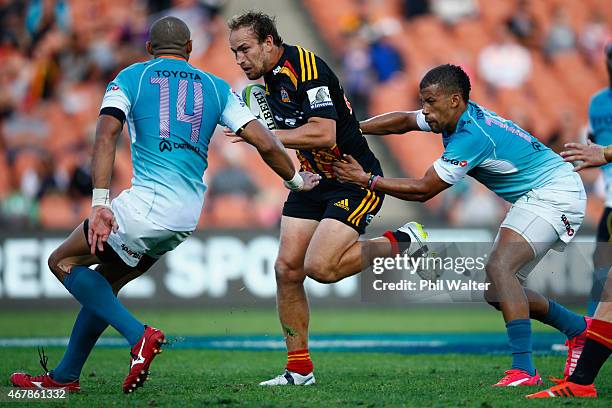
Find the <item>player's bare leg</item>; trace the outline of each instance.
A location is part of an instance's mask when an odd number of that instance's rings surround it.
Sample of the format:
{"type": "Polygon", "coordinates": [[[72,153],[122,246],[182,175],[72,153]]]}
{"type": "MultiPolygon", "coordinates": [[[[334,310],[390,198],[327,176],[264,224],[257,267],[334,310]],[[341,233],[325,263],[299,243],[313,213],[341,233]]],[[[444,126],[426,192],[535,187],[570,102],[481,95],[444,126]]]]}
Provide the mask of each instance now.
{"type": "MultiPolygon", "coordinates": [[[[548,299],[542,295],[530,289],[523,287],[525,295],[526,295],[529,307],[529,317],[538,320],[548,313],[548,299]]],[[[487,291],[486,297],[491,300],[488,303],[492,306],[501,311],[501,307],[498,301],[497,291],[493,283],[489,280],[486,281],[490,284],[487,291]]]]}
{"type": "Polygon", "coordinates": [[[531,326],[528,299],[523,287],[516,275],[520,269],[536,257],[531,246],[521,235],[510,229],[502,227],[495,243],[486,267],[487,279],[493,283],[494,290],[488,291],[485,295],[487,301],[501,309],[506,325],[511,350],[513,358],[512,369],[506,371],[504,377],[494,386],[514,386],[537,385],[543,383],[533,364],[531,340],[531,326]]]}
{"type": "Polygon", "coordinates": [[[401,234],[405,237],[401,243],[405,244],[417,238],[420,242],[414,246],[421,246],[427,235],[420,224],[412,222],[406,224],[394,233],[388,231],[385,236],[367,240],[358,241],[358,234],[354,229],[337,220],[327,218],[322,220],[314,235],[306,255],[305,269],[308,276],[322,283],[333,283],[358,273],[374,263],[374,259],[384,257],[393,256],[398,253],[399,246],[391,242],[387,235],[401,234]],[[334,237],[333,241],[325,237],[334,237]]]}
{"type": "Polygon", "coordinates": [[[535,257],[532,247],[522,236],[510,229],[501,227],[498,239],[495,243],[486,267],[487,277],[495,289],[494,293],[490,291],[486,293],[487,302],[498,302],[506,322],[518,319],[529,319],[529,303],[524,289],[516,275],[518,271],[535,257]]]}
{"type": "Polygon", "coordinates": [[[326,218],[321,221],[312,238],[306,254],[304,268],[308,276],[322,283],[332,283],[357,273],[372,263],[374,258],[387,256],[391,255],[392,248],[391,244],[387,238],[381,237],[366,241],[358,241],[359,235],[356,230],[335,219],[326,218]]]}
{"type": "Polygon", "coordinates": [[[279,254],[275,264],[277,287],[277,304],[279,316],[288,351],[293,351],[308,348],[308,340],[309,310],[307,296],[304,289],[304,281],[306,276],[304,272],[304,259],[310,240],[320,222],[314,220],[302,219],[283,216],[281,223],[279,254]]]}
{"type": "Polygon", "coordinates": [[[88,266],[101,263],[98,257],[90,254],[90,248],[84,233],[83,223],[81,222],[62,244],[52,252],[48,259],[48,265],[53,274],[63,283],[66,274],[69,273],[71,268],[76,265],[88,266]]]}
{"type": "Polygon", "coordinates": [[[308,352],[309,305],[304,286],[305,275],[304,270],[304,257],[311,238],[320,222],[313,220],[283,216],[281,220],[281,227],[279,251],[275,266],[277,289],[277,305],[279,317],[288,352],[288,361],[285,373],[268,381],[263,381],[260,385],[271,386],[292,384],[309,385],[315,382],[312,373],[312,364],[308,352]]]}

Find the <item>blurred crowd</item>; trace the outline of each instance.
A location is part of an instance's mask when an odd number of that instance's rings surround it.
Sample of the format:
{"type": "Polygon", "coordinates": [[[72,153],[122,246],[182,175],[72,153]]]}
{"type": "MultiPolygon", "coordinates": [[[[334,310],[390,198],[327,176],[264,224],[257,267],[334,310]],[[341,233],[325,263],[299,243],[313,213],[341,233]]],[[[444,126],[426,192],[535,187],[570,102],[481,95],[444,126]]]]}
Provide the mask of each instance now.
{"type": "MultiPolygon", "coordinates": [[[[105,0],[70,1],[66,0],[0,0],[0,226],[3,230],[42,226],[48,228],[71,228],[89,215],[91,195],[90,161],[96,120],[104,89],[121,69],[135,62],[146,60],[145,43],[150,22],[170,13],[181,18],[190,26],[195,45],[193,56],[195,60],[204,56],[210,43],[215,39],[217,28],[225,24],[219,14],[224,2],[219,0],[124,0],[120,2],[105,0]]],[[[116,194],[130,185],[131,173],[129,142],[123,138],[118,149],[113,176],[112,192],[116,194]]]]}
{"type": "MultiPolygon", "coordinates": [[[[345,87],[361,118],[395,109],[413,109],[418,107],[418,82],[426,71],[436,65],[449,62],[462,66],[472,80],[472,100],[518,123],[556,151],[561,151],[567,141],[584,140],[587,126],[587,112],[590,95],[608,84],[603,55],[604,46],[612,40],[612,2],[591,0],[340,0],[319,13],[324,0],[309,0],[311,10],[329,42],[342,58],[345,87]],[[328,23],[334,19],[342,23],[335,27],[328,23]]],[[[506,205],[472,180],[468,179],[428,205],[436,219],[458,226],[496,226],[504,214],[506,205]]],[[[386,142],[407,175],[420,176],[440,151],[438,142],[411,139],[387,138],[386,142]],[[415,157],[415,150],[426,160],[415,157]]],[[[597,170],[583,175],[593,209],[588,213],[591,223],[599,217],[603,187],[597,170]]]]}
{"type": "MultiPolygon", "coordinates": [[[[430,68],[446,61],[461,65],[472,78],[474,100],[513,120],[558,151],[566,141],[581,139],[586,127],[586,113],[590,94],[607,85],[602,52],[605,43],[611,40],[612,3],[605,0],[334,0],[303,0],[318,29],[341,63],[340,77],[359,119],[386,111],[418,108],[418,80],[430,68]]],[[[106,85],[124,66],[147,59],[144,46],[150,22],[169,13],[185,20],[193,31],[194,51],[190,63],[224,77],[240,89],[245,83],[228,49],[225,22],[221,14],[226,0],[0,0],[0,228],[69,228],[80,222],[90,211],[91,178],[89,165],[98,109],[106,85]]],[[[209,188],[202,225],[217,227],[268,227],[277,225],[285,192],[248,146],[232,145],[217,136],[212,142],[207,182],[209,188]]],[[[505,211],[505,204],[469,179],[427,204],[426,213],[440,225],[471,226],[495,226],[505,211]]],[[[389,156],[406,175],[419,176],[441,152],[439,139],[426,135],[384,139],[389,156]]],[[[113,176],[112,195],[130,186],[131,165],[128,139],[120,140],[113,176]]],[[[599,218],[597,192],[602,189],[597,170],[584,176],[591,199],[590,219],[599,218]]]]}

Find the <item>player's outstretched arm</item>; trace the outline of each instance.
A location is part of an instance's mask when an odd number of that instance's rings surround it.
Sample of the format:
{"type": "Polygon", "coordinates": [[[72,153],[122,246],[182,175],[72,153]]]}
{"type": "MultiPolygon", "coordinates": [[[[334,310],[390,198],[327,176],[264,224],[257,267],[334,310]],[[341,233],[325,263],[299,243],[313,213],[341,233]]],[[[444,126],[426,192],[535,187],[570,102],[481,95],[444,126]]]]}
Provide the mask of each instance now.
{"type": "Polygon", "coordinates": [[[92,178],[94,190],[92,200],[92,210],[89,220],[89,226],[88,235],[91,253],[95,254],[96,247],[103,252],[103,244],[108,238],[111,231],[117,229],[117,225],[110,207],[109,192],[112,172],[114,164],[116,144],[121,132],[123,125],[122,121],[111,115],[102,114],[98,117],[92,162],[92,178]]]}
{"type": "Polygon", "coordinates": [[[424,117],[419,119],[418,115],[423,116],[422,112],[420,111],[398,111],[385,113],[360,122],[360,128],[364,134],[378,135],[401,134],[411,131],[426,130],[430,130],[423,126],[424,121],[424,117]]]}
{"type": "Polygon", "coordinates": [[[332,147],[336,142],[336,121],[332,119],[317,117],[310,117],[307,123],[294,129],[280,130],[275,130],[274,133],[285,147],[292,149],[307,149],[332,147]]]}
{"type": "Polygon", "coordinates": [[[416,201],[423,202],[428,200],[436,195],[450,186],[439,177],[433,166],[428,169],[425,175],[420,179],[406,178],[387,178],[366,173],[358,162],[349,155],[345,155],[342,162],[338,161],[333,163],[334,171],[339,181],[344,182],[350,182],[371,190],[378,191],[408,201],[416,201]]]}
{"type": "Polygon", "coordinates": [[[295,171],[294,166],[290,158],[285,149],[278,139],[276,139],[272,133],[257,120],[251,120],[240,132],[239,137],[256,148],[264,161],[285,181],[285,185],[290,189],[296,191],[308,191],[318,185],[320,179],[319,175],[306,172],[299,173],[295,171]]]}
{"type": "Polygon", "coordinates": [[[592,143],[591,140],[587,140],[587,144],[573,143],[568,143],[563,146],[567,149],[559,154],[565,159],[566,162],[582,161],[574,169],[575,171],[579,171],[585,168],[602,166],[604,164],[612,162],[612,144],[606,147],[592,143]]]}

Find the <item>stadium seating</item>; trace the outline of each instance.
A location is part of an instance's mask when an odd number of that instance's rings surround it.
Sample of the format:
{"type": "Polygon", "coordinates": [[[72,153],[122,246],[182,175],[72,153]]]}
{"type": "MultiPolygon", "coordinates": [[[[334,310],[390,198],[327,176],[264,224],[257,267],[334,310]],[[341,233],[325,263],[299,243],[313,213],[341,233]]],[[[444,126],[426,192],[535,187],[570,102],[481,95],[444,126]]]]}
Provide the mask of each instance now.
{"type": "MultiPolygon", "coordinates": [[[[501,0],[480,0],[478,18],[467,18],[452,26],[447,26],[433,14],[420,16],[407,20],[401,15],[401,1],[363,1],[337,0],[333,2],[322,0],[308,0],[304,3],[310,12],[323,36],[338,55],[342,55],[347,30],[356,25],[332,23],[357,21],[367,15],[365,23],[373,25],[383,17],[401,20],[402,30],[394,35],[393,42],[406,60],[407,72],[385,83],[377,85],[371,92],[370,115],[393,110],[418,108],[416,92],[419,79],[430,67],[447,62],[459,64],[470,73],[473,87],[472,99],[498,113],[512,118],[520,106],[525,122],[520,124],[528,128],[541,140],[546,142],[557,127],[561,116],[572,111],[581,127],[587,123],[587,107],[592,94],[607,84],[607,74],[604,67],[603,53],[594,66],[588,65],[578,51],[563,52],[547,60],[539,49],[531,49],[532,71],[528,80],[521,88],[512,90],[498,89],[494,96],[487,91],[484,82],[473,69],[479,50],[493,41],[495,32],[513,13],[516,2],[501,0]],[[374,14],[363,14],[363,10],[377,10],[374,14]]],[[[548,32],[554,12],[560,6],[571,16],[570,25],[579,34],[593,12],[601,13],[607,21],[612,21],[612,2],[601,0],[541,0],[527,2],[542,33],[548,32]]],[[[438,138],[430,136],[412,135],[408,137],[384,138],[405,174],[415,176],[421,175],[442,151],[438,138]]],[[[592,221],[600,215],[596,209],[590,213],[592,221]]],[[[434,202],[429,204],[432,209],[437,206],[434,202]]],[[[599,208],[601,203],[589,204],[599,208]]]]}
{"type": "MultiPolygon", "coordinates": [[[[375,114],[396,109],[409,109],[418,107],[417,89],[420,77],[432,66],[447,62],[459,63],[470,73],[473,83],[473,99],[503,115],[520,115],[526,126],[546,143],[558,126],[559,118],[566,112],[573,112],[579,126],[586,124],[586,110],[591,94],[606,83],[606,71],[601,60],[591,65],[576,51],[562,53],[547,59],[539,49],[530,49],[532,68],[527,82],[519,89],[490,92],[476,70],[478,52],[493,41],[495,30],[514,12],[515,2],[502,0],[480,0],[477,17],[464,19],[451,27],[431,13],[408,20],[403,16],[403,0],[334,0],[304,0],[305,5],[323,38],[339,58],[343,55],[348,34],[364,21],[372,25],[388,17],[399,22],[400,31],[392,33],[389,39],[406,61],[406,70],[385,83],[377,85],[370,93],[369,112],[375,114]]],[[[28,171],[39,172],[40,161],[49,154],[59,175],[70,175],[81,162],[83,151],[91,148],[98,108],[106,81],[101,74],[93,81],[77,81],[60,78],[53,94],[44,96],[46,82],[57,74],[57,60],[48,56],[29,57],[26,51],[0,47],[0,55],[18,69],[10,74],[24,90],[15,106],[17,121],[0,120],[0,200],[20,189],[22,175],[28,171]]],[[[69,1],[72,23],[69,34],[83,43],[108,44],[119,61],[145,60],[143,39],[149,22],[145,2],[138,0],[110,1],[69,1]],[[122,46],[128,26],[137,40],[129,47],[122,46]]],[[[255,149],[246,149],[244,163],[262,193],[247,207],[261,215],[245,217],[244,228],[273,225],[280,215],[280,204],[272,202],[271,197],[282,197],[286,192],[281,182],[258,157],[255,149]]],[[[223,18],[217,15],[210,24],[211,38],[206,50],[192,58],[191,64],[227,79],[237,90],[248,84],[235,62],[227,43],[228,32],[223,18]]],[[[543,33],[550,27],[554,10],[561,5],[571,17],[570,25],[579,33],[595,10],[608,21],[612,21],[612,2],[605,0],[543,0],[529,2],[529,7],[543,33]]],[[[421,175],[441,150],[438,138],[423,134],[406,137],[392,137],[384,139],[402,170],[408,175],[421,175]]],[[[129,142],[125,134],[118,150],[112,190],[114,195],[130,185],[131,173],[129,142]]],[[[69,210],[69,201],[56,199],[52,202],[64,213],[74,213],[73,218],[48,216],[54,207],[41,203],[39,217],[42,226],[57,227],[61,219],[69,229],[82,212],[69,210]]],[[[202,224],[220,227],[228,225],[225,216],[207,215],[205,210],[202,224]]],[[[207,178],[214,174],[216,158],[219,154],[219,143],[211,143],[207,178]]],[[[225,144],[222,133],[213,138],[225,144]]]]}

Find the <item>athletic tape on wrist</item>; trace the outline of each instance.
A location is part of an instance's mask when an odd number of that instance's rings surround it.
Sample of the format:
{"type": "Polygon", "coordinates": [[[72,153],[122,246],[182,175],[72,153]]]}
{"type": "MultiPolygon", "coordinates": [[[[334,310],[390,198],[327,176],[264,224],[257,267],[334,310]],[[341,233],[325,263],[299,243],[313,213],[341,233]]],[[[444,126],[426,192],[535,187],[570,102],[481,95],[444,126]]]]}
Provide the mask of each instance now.
{"type": "Polygon", "coordinates": [[[284,181],[284,185],[289,189],[293,191],[299,191],[303,188],[304,184],[304,181],[301,175],[296,170],[296,172],[292,179],[284,181]]]}
{"type": "Polygon", "coordinates": [[[111,207],[110,206],[110,193],[109,189],[104,189],[94,188],[92,194],[92,207],[99,206],[111,207]]]}

